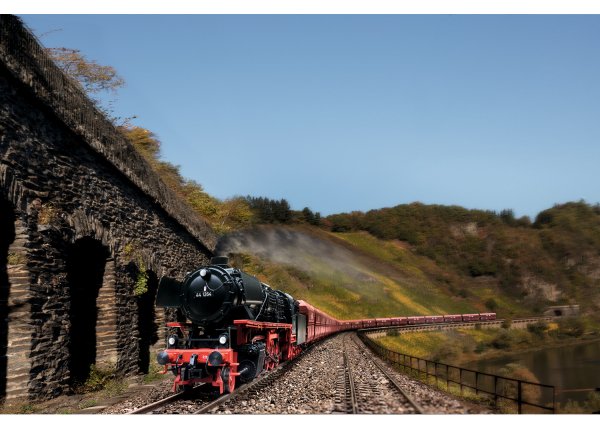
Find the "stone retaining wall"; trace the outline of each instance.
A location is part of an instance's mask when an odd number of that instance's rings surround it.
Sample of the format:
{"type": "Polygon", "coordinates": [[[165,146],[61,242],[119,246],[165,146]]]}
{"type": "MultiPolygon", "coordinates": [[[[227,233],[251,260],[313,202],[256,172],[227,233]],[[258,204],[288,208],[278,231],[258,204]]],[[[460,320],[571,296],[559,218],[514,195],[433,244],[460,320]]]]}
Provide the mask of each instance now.
{"type": "MultiPolygon", "coordinates": [[[[209,262],[217,237],[207,224],[193,215],[166,187],[131,146],[97,110],[74,83],[51,63],[35,39],[15,17],[1,15],[0,20],[0,199],[14,211],[16,239],[9,245],[5,270],[9,279],[0,297],[0,312],[9,314],[0,329],[0,400],[9,401],[56,396],[73,389],[73,349],[95,349],[95,364],[113,365],[122,374],[143,372],[139,357],[157,340],[140,336],[139,311],[143,296],[134,292],[147,271],[181,277],[193,267],[209,262]],[[87,261],[87,255],[75,256],[73,252],[83,240],[105,250],[106,256],[89,253],[102,267],[104,276],[97,292],[96,307],[83,322],[95,325],[88,337],[75,336],[72,320],[74,305],[84,304],[76,299],[75,287],[87,287],[84,273],[75,273],[74,260],[87,261]]],[[[164,321],[165,313],[156,316],[164,321]]]]}

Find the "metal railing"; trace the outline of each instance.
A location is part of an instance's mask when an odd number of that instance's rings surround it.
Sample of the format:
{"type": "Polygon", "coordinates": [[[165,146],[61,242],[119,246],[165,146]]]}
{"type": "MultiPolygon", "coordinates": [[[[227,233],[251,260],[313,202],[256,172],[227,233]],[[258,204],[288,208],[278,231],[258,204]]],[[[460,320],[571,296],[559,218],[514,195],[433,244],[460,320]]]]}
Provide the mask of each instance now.
{"type": "Polygon", "coordinates": [[[487,398],[488,403],[505,412],[512,413],[556,413],[556,392],[554,386],[480,372],[475,370],[450,365],[396,352],[386,348],[376,343],[363,332],[358,331],[359,336],[370,349],[402,372],[439,389],[465,397],[487,398]]]}

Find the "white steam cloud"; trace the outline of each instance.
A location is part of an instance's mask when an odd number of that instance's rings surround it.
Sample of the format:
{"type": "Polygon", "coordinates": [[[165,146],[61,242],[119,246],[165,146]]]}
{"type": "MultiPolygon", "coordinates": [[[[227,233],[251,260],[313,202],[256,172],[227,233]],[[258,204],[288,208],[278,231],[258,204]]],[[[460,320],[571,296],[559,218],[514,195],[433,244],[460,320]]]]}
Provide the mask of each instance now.
{"type": "Polygon", "coordinates": [[[233,253],[243,253],[252,255],[278,263],[289,265],[308,273],[324,275],[341,274],[364,280],[370,277],[364,273],[365,269],[351,252],[341,246],[333,242],[310,235],[297,230],[283,227],[260,227],[254,229],[230,234],[221,238],[216,249],[216,255],[227,255],[233,253]]]}

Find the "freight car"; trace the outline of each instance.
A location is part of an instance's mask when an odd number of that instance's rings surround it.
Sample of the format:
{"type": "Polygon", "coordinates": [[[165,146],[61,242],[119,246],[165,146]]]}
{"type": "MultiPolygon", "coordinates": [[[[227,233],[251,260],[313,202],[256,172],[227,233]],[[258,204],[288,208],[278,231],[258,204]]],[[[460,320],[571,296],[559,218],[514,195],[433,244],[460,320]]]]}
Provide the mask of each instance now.
{"type": "Polygon", "coordinates": [[[173,390],[192,388],[195,383],[211,383],[219,394],[232,392],[238,384],[248,382],[281,363],[297,356],[307,345],[340,331],[444,322],[460,317],[464,321],[473,321],[483,319],[495,319],[494,313],[477,314],[383,318],[340,321],[302,300],[297,300],[282,291],[274,290],[254,277],[230,266],[227,257],[213,257],[210,265],[199,268],[185,276],[181,282],[169,277],[162,277],[159,284],[155,306],[176,309],[187,318],[186,322],[168,322],[167,348],[158,354],[157,361],[175,375],[173,390]]]}

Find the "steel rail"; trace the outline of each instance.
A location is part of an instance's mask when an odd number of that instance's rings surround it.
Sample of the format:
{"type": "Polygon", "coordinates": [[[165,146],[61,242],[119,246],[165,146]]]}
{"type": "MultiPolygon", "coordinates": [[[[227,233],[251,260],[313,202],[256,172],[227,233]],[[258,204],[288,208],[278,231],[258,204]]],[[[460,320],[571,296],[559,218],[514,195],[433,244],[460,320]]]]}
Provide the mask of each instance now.
{"type": "Polygon", "coordinates": [[[128,414],[147,414],[154,410],[164,406],[165,405],[178,400],[182,398],[183,395],[189,395],[189,392],[182,392],[177,393],[147,405],[139,408],[127,413],[128,414]]]}
{"type": "Polygon", "coordinates": [[[345,395],[348,406],[347,407],[350,411],[347,413],[355,414],[359,414],[358,407],[358,401],[356,395],[356,390],[354,381],[348,359],[346,349],[346,337],[344,337],[343,346],[344,375],[345,385],[345,395]]]}
{"type": "MultiPolygon", "coordinates": [[[[415,410],[419,414],[425,413],[422,407],[416,403],[414,399],[410,396],[392,375],[390,374],[388,369],[386,368],[375,359],[375,355],[371,351],[365,352],[370,358],[370,359],[375,365],[394,386],[397,390],[415,410]]],[[[354,333],[353,338],[354,343],[361,349],[367,350],[365,345],[361,341],[357,341],[358,337],[354,333]]]]}

